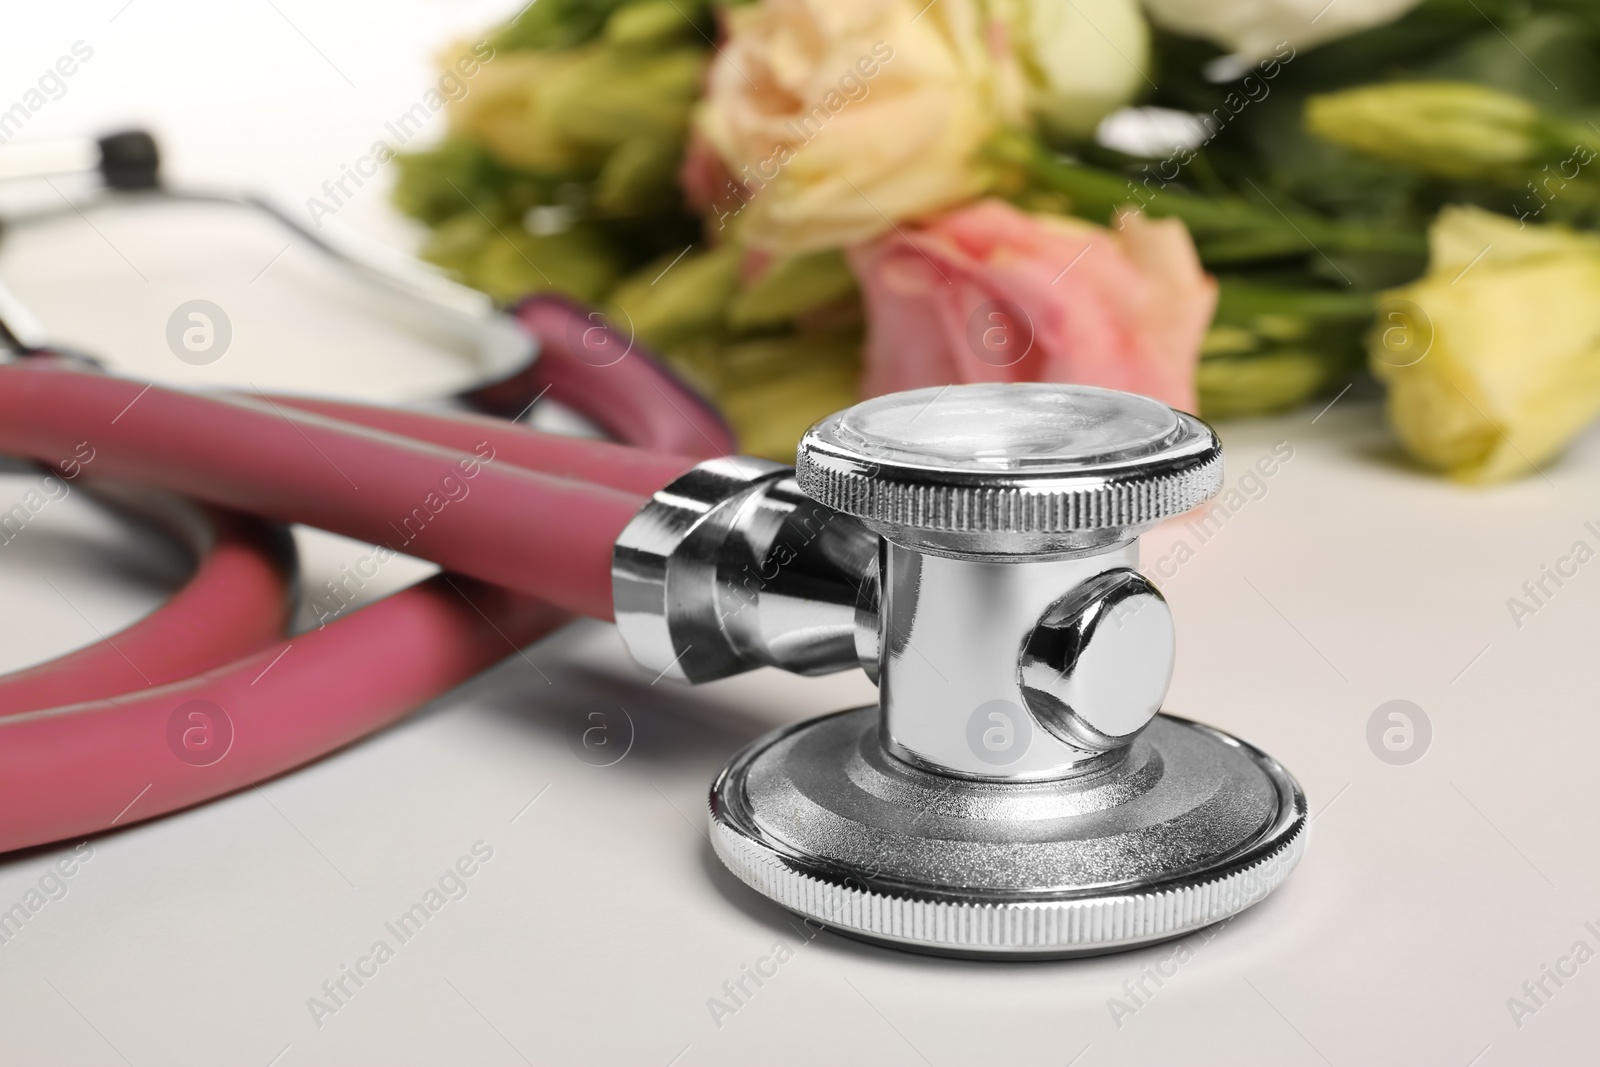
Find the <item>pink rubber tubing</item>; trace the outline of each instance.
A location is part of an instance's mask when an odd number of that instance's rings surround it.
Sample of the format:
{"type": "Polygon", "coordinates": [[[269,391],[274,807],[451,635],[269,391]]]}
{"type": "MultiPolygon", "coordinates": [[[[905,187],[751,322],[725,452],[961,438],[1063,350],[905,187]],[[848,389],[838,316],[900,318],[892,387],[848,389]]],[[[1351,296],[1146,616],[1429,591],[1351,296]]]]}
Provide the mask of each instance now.
{"type": "Polygon", "coordinates": [[[239,514],[209,508],[210,544],[192,546],[202,558],[189,583],[163,607],[113,637],[31,668],[0,677],[0,716],[112,697],[146,686],[168,684],[242,657],[282,637],[292,617],[294,569],[293,549],[285,529],[239,514]]]}
{"type": "Polygon", "coordinates": [[[192,580],[162,608],[106,642],[0,679],[0,852],[122,827],[238,790],[324,755],[394,721],[578,614],[610,619],[610,553],[615,537],[652,492],[702,458],[731,451],[730,434],[704,404],[639,353],[612,360],[622,341],[610,334],[599,357],[572,340],[593,336],[582,310],[541,298],[524,305],[519,315],[543,343],[535,368],[491,390],[490,407],[512,413],[546,390],[633,447],[544,435],[493,419],[442,417],[316,400],[254,396],[204,397],[79,371],[46,359],[0,366],[0,451],[57,466],[86,444],[95,458],[78,475],[86,483],[108,479],[184,494],[204,504],[214,527],[192,580]],[[306,633],[286,637],[292,575],[282,522],[314,525],[439,563],[446,572],[306,633]]]}

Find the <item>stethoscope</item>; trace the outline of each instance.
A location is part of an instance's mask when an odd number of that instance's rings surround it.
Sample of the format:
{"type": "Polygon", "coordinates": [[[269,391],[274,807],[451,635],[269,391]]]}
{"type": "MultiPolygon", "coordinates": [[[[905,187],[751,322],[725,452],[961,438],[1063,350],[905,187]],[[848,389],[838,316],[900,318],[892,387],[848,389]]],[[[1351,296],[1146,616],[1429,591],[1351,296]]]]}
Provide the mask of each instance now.
{"type": "MultiPolygon", "coordinates": [[[[731,433],[708,406],[629,340],[567,301],[534,297],[505,312],[439,279],[416,280],[352,255],[255,197],[225,199],[266,213],[375,284],[429,308],[473,340],[483,377],[465,395],[480,411],[514,416],[546,396],[590,418],[612,441],[557,436],[485,414],[431,413],[296,396],[192,393],[112,376],[50,346],[13,299],[1,299],[0,453],[33,461],[182,537],[198,562],[189,583],[156,612],[104,642],[0,679],[0,851],[64,840],[178,811],[297,767],[384,726],[578,615],[616,622],[632,656],[653,676],[696,682],[768,665],[811,675],[861,666],[879,685],[879,703],[784,728],[737,752],[711,787],[708,816],[714,850],[736,876],[782,906],[844,934],[920,951],[987,957],[1054,957],[1107,952],[1179,936],[1249,908],[1283,881],[1304,849],[1308,811],[1298,784],[1269,756],[1225,732],[1160,713],[1176,655],[1172,616],[1161,593],[1138,573],[1138,534],[1214,495],[1221,483],[1221,445],[1205,423],[1142,396],[1046,384],[956,386],[874,398],[820,422],[802,440],[795,468],[733,455],[731,433]],[[288,523],[303,523],[440,565],[437,576],[301,634],[288,633],[295,582],[288,523]]],[[[147,136],[103,139],[94,162],[110,196],[220,198],[164,189],[147,136]]]]}

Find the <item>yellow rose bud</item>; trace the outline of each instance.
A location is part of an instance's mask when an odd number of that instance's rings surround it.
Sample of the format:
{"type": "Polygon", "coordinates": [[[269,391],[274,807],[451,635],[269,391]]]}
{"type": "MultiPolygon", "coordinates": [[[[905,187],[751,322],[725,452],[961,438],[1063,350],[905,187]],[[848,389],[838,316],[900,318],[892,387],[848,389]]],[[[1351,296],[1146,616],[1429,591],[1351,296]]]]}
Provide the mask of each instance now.
{"type": "Polygon", "coordinates": [[[1557,453],[1600,409],[1600,238],[1553,226],[1529,226],[1476,208],[1450,207],[1441,212],[1430,230],[1430,271],[1419,281],[1384,294],[1368,346],[1374,373],[1388,384],[1390,420],[1407,449],[1421,462],[1467,482],[1491,482],[1530,473],[1557,453]]]}
{"type": "Polygon", "coordinates": [[[1449,178],[1499,177],[1532,160],[1540,149],[1541,117],[1537,108],[1524,99],[1480,85],[1449,82],[1423,82],[1371,85],[1309,98],[1304,116],[1310,133],[1362,153],[1449,178]]]}

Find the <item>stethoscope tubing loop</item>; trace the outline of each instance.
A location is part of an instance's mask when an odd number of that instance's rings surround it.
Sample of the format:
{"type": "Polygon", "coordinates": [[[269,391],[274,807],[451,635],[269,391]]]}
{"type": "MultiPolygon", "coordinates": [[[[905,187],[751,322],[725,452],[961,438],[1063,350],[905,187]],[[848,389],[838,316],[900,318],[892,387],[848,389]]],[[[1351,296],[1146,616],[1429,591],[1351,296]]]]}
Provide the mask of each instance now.
{"type": "Polygon", "coordinates": [[[615,365],[591,366],[565,342],[583,310],[559,299],[535,298],[516,309],[519,322],[538,335],[543,350],[536,365],[490,388],[489,407],[522,410],[544,396],[561,400],[628,445],[552,436],[494,419],[391,410],[313,398],[195,394],[102,375],[78,361],[40,356],[0,365],[0,451],[36,460],[61,472],[84,445],[95,457],[72,470],[85,486],[137,486],[192,497],[209,527],[192,545],[201,562],[189,584],[158,611],[108,641],[0,679],[0,852],[125,826],[254,785],[380,729],[579,614],[610,618],[612,543],[646,498],[702,458],[732,451],[731,433],[708,406],[641,351],[615,365]],[[283,523],[306,523],[439,563],[446,572],[303,633],[288,635],[294,564],[283,523]]]}

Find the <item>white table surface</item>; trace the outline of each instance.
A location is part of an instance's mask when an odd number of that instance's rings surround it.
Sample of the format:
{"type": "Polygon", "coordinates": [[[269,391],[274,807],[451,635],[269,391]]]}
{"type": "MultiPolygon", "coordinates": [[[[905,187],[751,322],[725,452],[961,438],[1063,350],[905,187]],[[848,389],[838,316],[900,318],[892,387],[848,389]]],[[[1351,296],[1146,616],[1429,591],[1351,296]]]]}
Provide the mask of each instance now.
{"type": "MultiPolygon", "coordinates": [[[[1073,962],[1003,965],[920,958],[805,931],[721,870],[704,837],[701,802],[710,779],[732,750],[771,727],[873,698],[860,675],[806,681],[766,671],[692,690],[653,685],[630,666],[610,628],[582,623],[506,662],[398,727],[306,769],[196,810],[90,840],[93,855],[0,951],[0,1064],[820,1064],[1505,1064],[1593,1060],[1600,963],[1587,960],[1518,1021],[1506,1003],[1581,942],[1600,951],[1600,862],[1591,844],[1600,790],[1595,703],[1600,563],[1588,563],[1518,629],[1506,601],[1580,539],[1600,549],[1600,442],[1592,437],[1543,474],[1491,491],[1467,491],[1414,472],[1397,459],[1376,403],[1351,395],[1327,410],[1223,427],[1231,483],[1281,440],[1294,456],[1163,584],[1177,614],[1181,651],[1169,707],[1259,743],[1300,777],[1316,816],[1306,860],[1280,892],[1211,936],[1194,935],[1179,971],[1118,1017],[1110,1005],[1173,947],[1073,962]],[[494,850],[467,888],[320,1026],[307,1004],[478,841],[494,850]],[[1393,698],[1424,708],[1434,735],[1422,759],[1394,767],[1367,746],[1368,717],[1393,698]],[[581,715],[597,701],[626,709],[637,735],[624,759],[601,769],[571,749],[581,715]],[[795,953],[735,1014],[715,1021],[707,1002],[781,940],[795,953]]],[[[80,38],[96,49],[63,96],[31,119],[29,140],[154,118],[178,177],[246,180],[299,204],[426,88],[435,47],[511,8],[489,3],[109,0],[0,16],[0,107],[80,38]]],[[[362,319],[298,249],[263,270],[283,242],[270,232],[190,220],[64,225],[0,248],[0,274],[60,336],[108,354],[125,373],[200,384],[305,385],[383,399],[411,396],[449,378],[449,365],[390,328],[362,319]],[[170,309],[191,296],[217,300],[235,321],[235,348],[211,368],[179,365],[160,339],[170,309]]],[[[172,558],[69,496],[0,552],[0,667],[32,663],[133,621],[182,579],[172,558]]],[[[0,859],[0,910],[20,900],[70,848],[0,859]]],[[[369,188],[340,219],[398,245],[415,239],[369,188]]],[[[321,581],[362,546],[311,532],[300,537],[309,580],[321,581]]],[[[1145,565],[1156,574],[1193,530],[1174,522],[1146,538],[1145,565]]],[[[20,474],[0,479],[0,510],[28,489],[20,474]]],[[[396,585],[426,571],[409,563],[385,574],[396,585]]]]}

